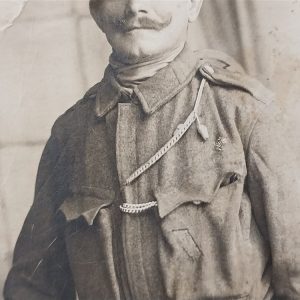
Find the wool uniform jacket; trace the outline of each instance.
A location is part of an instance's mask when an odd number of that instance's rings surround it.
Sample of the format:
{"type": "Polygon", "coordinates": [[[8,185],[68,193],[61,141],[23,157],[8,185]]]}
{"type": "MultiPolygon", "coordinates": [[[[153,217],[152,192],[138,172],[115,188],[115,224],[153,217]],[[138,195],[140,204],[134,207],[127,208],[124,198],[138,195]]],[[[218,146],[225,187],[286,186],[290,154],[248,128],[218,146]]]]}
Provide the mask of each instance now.
{"type": "Polygon", "coordinates": [[[108,67],[102,81],[90,90],[83,98],[56,121],[40,162],[36,183],[35,200],[26,219],[16,245],[12,268],[7,279],[4,293],[7,300],[75,299],[76,295],[82,300],[155,300],[166,299],[187,300],[210,299],[300,299],[300,193],[294,158],[284,139],[284,133],[281,128],[281,119],[271,95],[262,85],[245,74],[231,59],[215,52],[192,52],[186,47],[173,62],[137,87],[131,97],[126,96],[112,75],[112,70],[108,67]]]}

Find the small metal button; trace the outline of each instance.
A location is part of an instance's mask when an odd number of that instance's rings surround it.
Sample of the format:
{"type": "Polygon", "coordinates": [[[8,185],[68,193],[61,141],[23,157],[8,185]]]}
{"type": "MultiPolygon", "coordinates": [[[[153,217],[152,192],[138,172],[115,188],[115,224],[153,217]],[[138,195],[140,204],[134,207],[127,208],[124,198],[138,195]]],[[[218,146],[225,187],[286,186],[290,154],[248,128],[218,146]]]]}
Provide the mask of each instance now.
{"type": "Polygon", "coordinates": [[[205,66],[204,64],[202,68],[206,73],[210,74],[214,74],[215,71],[214,71],[213,67],[209,64],[205,64],[205,66]]]}
{"type": "Polygon", "coordinates": [[[202,203],[202,201],[200,200],[195,200],[192,202],[196,205],[201,205],[202,203]]]}

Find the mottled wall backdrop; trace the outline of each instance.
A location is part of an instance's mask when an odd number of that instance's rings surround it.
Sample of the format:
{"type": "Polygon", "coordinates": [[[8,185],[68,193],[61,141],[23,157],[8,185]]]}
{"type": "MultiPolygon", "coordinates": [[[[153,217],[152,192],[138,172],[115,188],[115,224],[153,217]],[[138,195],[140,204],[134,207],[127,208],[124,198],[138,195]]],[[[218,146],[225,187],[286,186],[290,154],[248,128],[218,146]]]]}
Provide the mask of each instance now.
{"type": "MultiPolygon", "coordinates": [[[[54,120],[83,95],[84,91],[101,79],[110,51],[103,35],[89,17],[87,0],[78,1],[50,0],[1,0],[0,5],[0,95],[1,106],[0,127],[0,263],[0,290],[11,263],[12,250],[23,221],[32,201],[35,177],[38,161],[54,120]]],[[[195,48],[215,48],[226,52],[234,57],[252,74],[257,77],[276,92],[283,111],[282,124],[288,129],[287,134],[296,152],[300,145],[300,117],[300,97],[300,2],[296,0],[206,0],[198,22],[190,30],[190,43],[195,48]]]]}

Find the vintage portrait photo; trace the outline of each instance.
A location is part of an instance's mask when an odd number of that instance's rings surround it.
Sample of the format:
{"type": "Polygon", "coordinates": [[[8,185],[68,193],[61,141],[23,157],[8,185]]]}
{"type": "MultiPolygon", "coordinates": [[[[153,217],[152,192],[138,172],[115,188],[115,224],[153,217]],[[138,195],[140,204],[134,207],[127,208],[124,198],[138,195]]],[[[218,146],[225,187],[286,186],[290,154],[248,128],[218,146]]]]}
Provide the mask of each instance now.
{"type": "Polygon", "coordinates": [[[0,299],[13,300],[300,300],[300,1],[296,0],[0,0],[0,87],[1,95],[0,142],[0,299]]]}

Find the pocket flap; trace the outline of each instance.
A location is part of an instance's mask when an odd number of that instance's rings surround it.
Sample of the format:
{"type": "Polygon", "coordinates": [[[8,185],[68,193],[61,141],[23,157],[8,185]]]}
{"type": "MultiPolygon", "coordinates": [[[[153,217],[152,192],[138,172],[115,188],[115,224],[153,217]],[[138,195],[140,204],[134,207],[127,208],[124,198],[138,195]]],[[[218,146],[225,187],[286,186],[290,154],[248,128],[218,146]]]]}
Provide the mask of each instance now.
{"type": "Polygon", "coordinates": [[[199,205],[212,202],[214,198],[218,196],[223,191],[227,191],[232,188],[238,183],[242,183],[243,173],[241,172],[231,171],[229,168],[228,171],[223,172],[212,184],[203,183],[193,187],[191,185],[187,187],[180,186],[180,189],[177,187],[164,188],[160,187],[154,194],[157,200],[158,204],[158,209],[160,217],[163,218],[171,212],[183,204],[192,203],[195,205],[199,205]]]}
{"type": "Polygon", "coordinates": [[[111,205],[114,199],[114,192],[109,190],[100,189],[94,188],[82,188],[71,196],[66,198],[65,199],[59,209],[64,214],[66,219],[68,222],[76,219],[82,216],[86,221],[90,225],[92,225],[95,218],[100,210],[111,205]]]}
{"type": "Polygon", "coordinates": [[[205,195],[199,191],[187,190],[182,190],[174,189],[171,191],[159,191],[154,194],[156,198],[158,203],[158,209],[160,217],[163,218],[171,212],[180,206],[187,203],[192,203],[196,205],[200,205],[202,204],[211,202],[213,198],[213,195],[205,195]]]}

